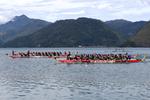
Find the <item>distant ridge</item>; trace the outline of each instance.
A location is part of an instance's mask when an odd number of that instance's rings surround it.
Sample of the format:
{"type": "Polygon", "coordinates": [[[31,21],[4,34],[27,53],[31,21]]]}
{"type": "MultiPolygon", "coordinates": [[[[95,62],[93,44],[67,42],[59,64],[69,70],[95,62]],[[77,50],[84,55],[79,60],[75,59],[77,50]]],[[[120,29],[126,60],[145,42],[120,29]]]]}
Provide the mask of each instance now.
{"type": "Polygon", "coordinates": [[[16,16],[11,20],[8,22],[4,24],[0,25],[0,43],[1,47],[76,47],[80,46],[101,47],[106,47],[127,46],[149,46],[147,41],[149,41],[149,36],[148,31],[149,31],[148,22],[144,21],[139,21],[135,22],[129,21],[122,19],[112,20],[104,22],[100,20],[96,19],[89,18],[83,17],[77,19],[73,19],[59,20],[53,23],[44,21],[42,20],[29,18],[25,15],[19,15],[21,16],[16,16]]]}
{"type": "Polygon", "coordinates": [[[150,22],[149,22],[135,35],[132,39],[132,40],[137,46],[146,47],[150,47],[150,22]]]}
{"type": "Polygon", "coordinates": [[[133,22],[121,19],[116,19],[118,20],[113,20],[105,22],[108,26],[114,30],[123,34],[125,34],[123,35],[127,38],[136,34],[147,22],[145,21],[141,21],[133,22]]]}
{"type": "Polygon", "coordinates": [[[51,23],[41,20],[37,19],[33,19],[29,18],[25,15],[20,15],[22,16],[16,16],[11,20],[8,22],[4,24],[0,25],[0,39],[1,41],[6,42],[20,36],[25,36],[31,34],[36,31],[48,25],[49,24],[51,23]]]}
{"type": "Polygon", "coordinates": [[[57,21],[38,31],[30,35],[23,37],[17,38],[13,40],[6,43],[5,46],[6,47],[39,47],[37,46],[46,47],[68,47],[87,46],[115,46],[119,45],[120,41],[119,34],[118,33],[113,31],[103,22],[99,20],[88,18],[79,18],[75,20],[73,19],[63,20],[57,21]]]}

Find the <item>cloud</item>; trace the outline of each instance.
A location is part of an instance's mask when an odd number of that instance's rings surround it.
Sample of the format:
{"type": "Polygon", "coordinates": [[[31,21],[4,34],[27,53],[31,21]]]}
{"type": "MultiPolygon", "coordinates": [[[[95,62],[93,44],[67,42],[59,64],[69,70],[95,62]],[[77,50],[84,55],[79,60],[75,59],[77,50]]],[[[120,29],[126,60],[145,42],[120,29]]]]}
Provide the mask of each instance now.
{"type": "Polygon", "coordinates": [[[9,20],[14,16],[24,14],[30,17],[43,19],[44,20],[53,21],[61,19],[75,18],[80,17],[90,17],[97,18],[103,20],[109,20],[117,18],[124,18],[128,20],[134,20],[132,21],[139,20],[148,20],[150,19],[146,16],[150,16],[150,0],[104,0],[0,0],[0,16],[3,16],[0,18],[0,22],[5,22],[9,20]],[[141,17],[136,17],[136,16],[140,16],[141,17]]]}
{"type": "Polygon", "coordinates": [[[8,21],[7,17],[0,15],[0,23],[4,23],[4,22],[8,21]]]}
{"type": "Polygon", "coordinates": [[[83,10],[79,11],[73,12],[63,12],[59,14],[70,15],[80,15],[85,13],[85,11],[83,10]]]}

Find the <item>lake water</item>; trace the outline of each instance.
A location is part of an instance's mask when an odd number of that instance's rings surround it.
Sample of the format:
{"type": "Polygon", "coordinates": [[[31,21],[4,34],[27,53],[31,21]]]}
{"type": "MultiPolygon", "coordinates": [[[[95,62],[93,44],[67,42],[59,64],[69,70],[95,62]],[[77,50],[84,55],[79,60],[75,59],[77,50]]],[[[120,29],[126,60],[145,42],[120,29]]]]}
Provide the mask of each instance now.
{"type": "MultiPolygon", "coordinates": [[[[147,58],[147,61],[141,63],[125,64],[66,64],[62,64],[52,59],[44,58],[31,58],[13,59],[8,57],[5,53],[11,53],[12,50],[21,51],[26,51],[30,49],[26,48],[18,49],[12,48],[10,49],[0,49],[0,100],[150,100],[150,63],[147,58]]],[[[78,52],[83,53],[116,53],[120,52],[124,53],[127,52],[131,54],[145,54],[150,55],[150,48],[126,48],[122,49],[108,48],[45,48],[47,49],[42,48],[38,49],[39,48],[33,48],[35,49],[30,48],[31,52],[32,51],[70,51],[74,53],[78,51],[78,52]]]]}

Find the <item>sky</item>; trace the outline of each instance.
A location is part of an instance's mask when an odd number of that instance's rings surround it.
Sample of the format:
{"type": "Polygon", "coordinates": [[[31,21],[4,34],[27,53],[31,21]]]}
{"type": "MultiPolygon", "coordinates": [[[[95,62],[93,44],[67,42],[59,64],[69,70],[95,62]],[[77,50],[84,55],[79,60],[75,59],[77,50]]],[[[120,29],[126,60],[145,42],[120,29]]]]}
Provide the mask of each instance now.
{"type": "Polygon", "coordinates": [[[75,19],[79,17],[86,17],[99,19],[103,21],[106,21],[116,19],[124,19],[132,21],[146,20],[150,20],[150,0],[0,0],[0,23],[4,23],[10,20],[15,16],[18,16],[23,14],[26,15],[31,18],[41,19],[46,20],[50,22],[53,22],[57,20],[64,19],[75,19]]]}

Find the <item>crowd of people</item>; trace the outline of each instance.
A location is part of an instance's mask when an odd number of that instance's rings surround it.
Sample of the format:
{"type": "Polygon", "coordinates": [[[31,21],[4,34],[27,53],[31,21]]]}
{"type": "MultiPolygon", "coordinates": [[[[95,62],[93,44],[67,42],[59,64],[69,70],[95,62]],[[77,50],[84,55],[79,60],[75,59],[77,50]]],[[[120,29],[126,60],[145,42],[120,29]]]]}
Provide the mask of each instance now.
{"type": "Polygon", "coordinates": [[[129,56],[126,52],[126,54],[83,54],[73,55],[73,56],[68,54],[67,59],[68,60],[74,60],[72,59],[79,60],[130,60],[132,58],[130,54],[129,56]]]}
{"type": "Polygon", "coordinates": [[[47,57],[55,57],[66,56],[71,53],[69,52],[63,52],[65,53],[59,52],[33,52],[28,50],[27,52],[18,52],[12,51],[12,56],[16,56],[25,57],[32,57],[36,56],[47,57]]]}

